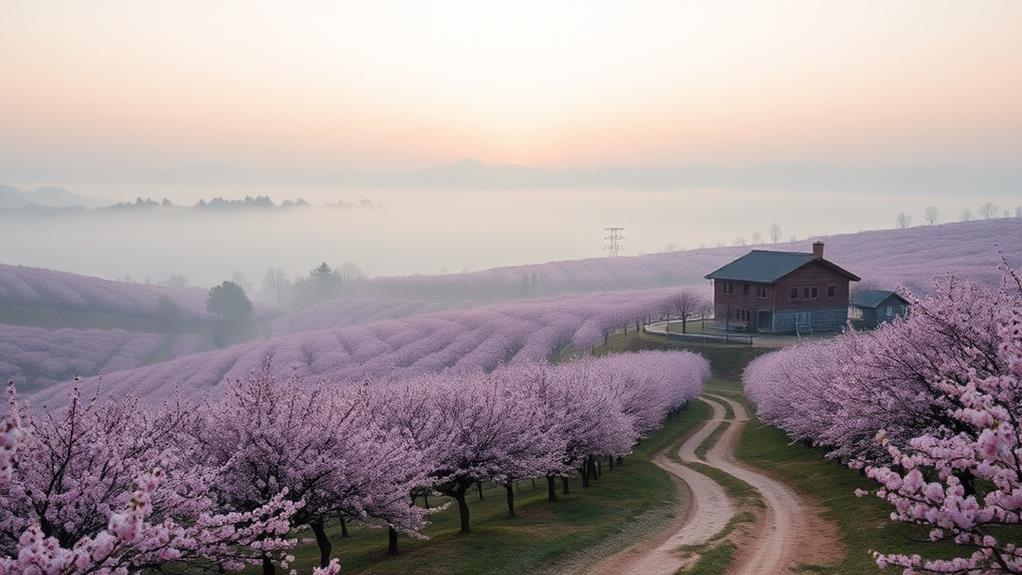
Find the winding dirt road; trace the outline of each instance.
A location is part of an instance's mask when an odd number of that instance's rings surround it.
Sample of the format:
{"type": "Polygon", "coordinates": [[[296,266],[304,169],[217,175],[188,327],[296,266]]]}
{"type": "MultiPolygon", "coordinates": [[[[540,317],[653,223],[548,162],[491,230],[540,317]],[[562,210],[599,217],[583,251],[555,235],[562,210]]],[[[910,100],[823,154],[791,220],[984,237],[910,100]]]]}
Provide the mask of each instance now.
{"type": "MultiPolygon", "coordinates": [[[[744,405],[724,397],[705,394],[701,399],[712,407],[712,417],[679,447],[678,454],[683,463],[699,461],[695,451],[726,420],[724,404],[729,405],[735,415],[734,421],[721,435],[718,441],[706,454],[705,463],[747,483],[759,492],[765,505],[748,534],[738,539],[739,553],[728,575],[779,575],[790,573],[797,566],[827,563],[834,558],[834,546],[839,539],[836,527],[822,518],[817,508],[786,484],[738,461],[734,453],[734,447],[749,418],[744,405]]],[[[714,539],[735,514],[736,506],[721,486],[709,477],[661,453],[653,458],[654,463],[677,477],[687,485],[689,492],[673,528],[656,539],[638,543],[608,558],[588,572],[592,575],[668,575],[688,566],[693,560],[683,547],[704,544],[714,539]]]]}
{"type": "Polygon", "coordinates": [[[704,398],[712,404],[720,405],[717,401],[729,404],[735,415],[735,422],[726,430],[717,444],[706,453],[707,463],[747,483],[759,492],[765,504],[765,509],[754,528],[752,536],[742,541],[737,564],[728,572],[734,575],[769,575],[789,573],[795,566],[824,564],[834,560],[835,542],[839,540],[837,527],[822,518],[820,509],[783,482],[738,461],[734,453],[734,447],[749,418],[745,405],[724,397],[709,395],[704,398]]]}
{"type": "MultiPolygon", "coordinates": [[[[690,492],[683,495],[685,507],[681,510],[673,530],[652,541],[636,544],[600,563],[591,573],[595,575],[673,575],[690,561],[682,550],[684,546],[704,544],[724,528],[735,512],[734,504],[720,485],[708,477],[685,465],[680,464],[662,451],[653,457],[654,463],[682,480],[690,492]]],[[[714,411],[710,419],[680,446],[678,454],[683,462],[698,461],[695,451],[724,421],[725,410],[720,404],[708,401],[714,411]]]]}

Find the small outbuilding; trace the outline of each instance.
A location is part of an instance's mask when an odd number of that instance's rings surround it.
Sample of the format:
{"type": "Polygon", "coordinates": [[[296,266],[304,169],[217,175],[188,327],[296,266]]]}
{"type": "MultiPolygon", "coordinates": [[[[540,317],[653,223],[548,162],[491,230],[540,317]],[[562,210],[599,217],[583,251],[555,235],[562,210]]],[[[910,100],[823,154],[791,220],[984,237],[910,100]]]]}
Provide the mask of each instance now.
{"type": "Polygon", "coordinates": [[[911,303],[897,292],[889,290],[861,290],[851,294],[849,301],[849,318],[852,324],[857,328],[874,329],[882,323],[892,321],[897,318],[907,315],[911,303]]]}

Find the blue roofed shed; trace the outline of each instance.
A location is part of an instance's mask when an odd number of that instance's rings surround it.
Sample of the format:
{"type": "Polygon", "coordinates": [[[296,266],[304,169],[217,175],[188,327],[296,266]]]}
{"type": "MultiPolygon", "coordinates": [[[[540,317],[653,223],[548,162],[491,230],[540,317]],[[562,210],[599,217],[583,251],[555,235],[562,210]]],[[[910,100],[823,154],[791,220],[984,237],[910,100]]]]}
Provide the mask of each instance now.
{"type": "Polygon", "coordinates": [[[878,290],[873,289],[857,291],[851,294],[849,302],[849,317],[857,328],[866,328],[871,329],[875,328],[880,324],[906,315],[909,311],[910,303],[907,299],[896,292],[891,290],[878,290]]]}

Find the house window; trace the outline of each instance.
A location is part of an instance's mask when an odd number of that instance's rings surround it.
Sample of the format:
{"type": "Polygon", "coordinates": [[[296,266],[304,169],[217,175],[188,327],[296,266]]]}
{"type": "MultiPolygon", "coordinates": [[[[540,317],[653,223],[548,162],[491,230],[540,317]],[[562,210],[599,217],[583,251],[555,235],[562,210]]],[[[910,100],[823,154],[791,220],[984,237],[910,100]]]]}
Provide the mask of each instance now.
{"type": "Polygon", "coordinates": [[[890,318],[894,316],[894,310],[893,306],[889,305],[887,306],[886,307],[886,317],[890,318]]]}
{"type": "Polygon", "coordinates": [[[806,287],[802,289],[802,295],[803,299],[809,299],[810,297],[810,288],[806,287]]]}
{"type": "Polygon", "coordinates": [[[730,281],[726,281],[723,286],[723,290],[724,294],[729,295],[734,295],[735,291],[734,283],[730,281]]]}
{"type": "Polygon", "coordinates": [[[762,299],[766,299],[767,297],[767,288],[762,286],[758,286],[756,290],[756,292],[757,298],[762,299]]]}
{"type": "Polygon", "coordinates": [[[795,300],[799,299],[799,292],[798,288],[792,288],[790,292],[790,299],[795,300]]]}
{"type": "Polygon", "coordinates": [[[814,299],[818,299],[819,296],[817,287],[813,287],[812,289],[811,287],[811,298],[814,299]]]}
{"type": "Polygon", "coordinates": [[[750,288],[749,284],[743,284],[743,296],[748,297],[750,294],[750,288]]]}
{"type": "Polygon", "coordinates": [[[838,287],[834,285],[830,285],[827,289],[827,298],[832,299],[836,297],[836,287],[838,287]]]}

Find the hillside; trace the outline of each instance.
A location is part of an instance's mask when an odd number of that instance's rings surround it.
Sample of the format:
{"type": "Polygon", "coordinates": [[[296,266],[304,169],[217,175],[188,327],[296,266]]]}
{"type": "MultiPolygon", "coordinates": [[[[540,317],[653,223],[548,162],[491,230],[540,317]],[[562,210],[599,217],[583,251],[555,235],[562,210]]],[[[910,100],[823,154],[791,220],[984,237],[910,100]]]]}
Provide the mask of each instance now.
{"type": "MultiPolygon", "coordinates": [[[[316,378],[344,379],[414,373],[456,367],[491,367],[502,361],[542,360],[568,342],[585,347],[597,342],[604,331],[618,328],[639,316],[663,310],[675,287],[542,297],[491,304],[376,298],[345,298],[332,300],[273,321],[268,340],[249,342],[222,350],[180,357],[171,361],[113,373],[99,366],[84,374],[105,373],[105,388],[163,396],[178,388],[191,391],[211,390],[226,378],[241,378],[272,355],[276,370],[316,378]]],[[[933,277],[953,272],[994,286],[1000,279],[998,268],[1002,255],[1016,261],[1021,254],[1007,247],[1022,245],[1022,222],[1006,219],[824,237],[827,257],[862,276],[866,285],[895,287],[900,284],[925,291],[933,277]]],[[[551,263],[444,276],[379,279],[372,284],[411,287],[421,295],[469,293],[510,284],[519,289],[523,273],[540,277],[540,290],[556,288],[582,290],[586,286],[654,283],[666,273],[673,273],[674,283],[693,283],[705,288],[704,274],[751,248],[729,247],[638,257],[622,257],[551,263]]],[[[0,274],[0,302],[33,301],[70,308],[107,309],[119,313],[151,314],[157,298],[169,291],[185,295],[183,309],[202,319],[205,294],[200,290],[168,290],[26,268],[14,268],[20,274],[0,274]],[[13,292],[12,285],[32,287],[13,292]]],[[[769,245],[773,249],[808,249],[808,243],[769,245]]]]}
{"type": "MultiPolygon", "coordinates": [[[[357,384],[367,377],[387,377],[426,373],[449,369],[490,369],[503,362],[544,361],[568,343],[586,349],[602,341],[604,334],[658,314],[667,308],[675,290],[665,289],[554,298],[480,306],[466,309],[409,316],[339,329],[307,331],[234,346],[225,349],[186,356],[147,367],[103,375],[102,390],[111,394],[139,393],[150,398],[167,397],[177,392],[186,394],[209,392],[226,380],[242,378],[271,359],[274,373],[357,384]]],[[[35,395],[33,402],[60,403],[66,390],[55,387],[35,395]]]]}
{"type": "MultiPolygon", "coordinates": [[[[194,288],[171,288],[114,281],[46,269],[0,264],[0,308],[23,308],[95,313],[126,317],[155,318],[159,314],[159,298],[166,297],[174,301],[180,309],[181,319],[188,322],[207,321],[213,318],[205,309],[207,294],[205,290],[194,288]]],[[[0,323],[8,323],[4,318],[0,317],[0,323]]]]}
{"type": "Polygon", "coordinates": [[[1002,254],[1017,263],[1022,257],[1022,220],[1014,218],[999,219],[825,236],[794,242],[735,247],[709,248],[641,256],[596,258],[497,268],[476,272],[435,276],[380,277],[369,282],[368,289],[374,295],[445,301],[520,297],[526,277],[533,294],[546,295],[561,293],[647,288],[702,283],[704,275],[752,249],[811,251],[811,242],[817,239],[826,242],[826,257],[861,276],[865,283],[893,288],[901,284],[916,290],[927,290],[933,276],[952,272],[990,284],[1000,280],[997,268],[1002,254]]]}
{"type": "Polygon", "coordinates": [[[197,352],[207,347],[207,338],[198,334],[160,334],[94,329],[79,330],[66,328],[53,330],[22,326],[0,325],[0,377],[6,382],[14,382],[22,393],[30,393],[77,376],[93,376],[142,366],[197,352]]]}
{"type": "MultiPolygon", "coordinates": [[[[168,321],[174,324],[174,330],[196,328],[212,322],[213,316],[206,310],[207,290],[199,288],[177,288],[122,282],[40,268],[0,264],[0,324],[36,325],[41,327],[116,328],[138,331],[166,331],[168,321]],[[172,302],[177,311],[168,311],[166,301],[172,302]]],[[[273,309],[261,304],[255,304],[255,312],[258,319],[266,319],[278,313],[273,309]]]]}
{"type": "MultiPolygon", "coordinates": [[[[352,326],[390,319],[395,319],[423,313],[440,312],[455,305],[417,300],[409,300],[378,298],[355,297],[333,299],[281,317],[270,323],[271,336],[304,331],[352,326]]],[[[463,302],[459,307],[467,307],[467,303],[463,302]]]]}

